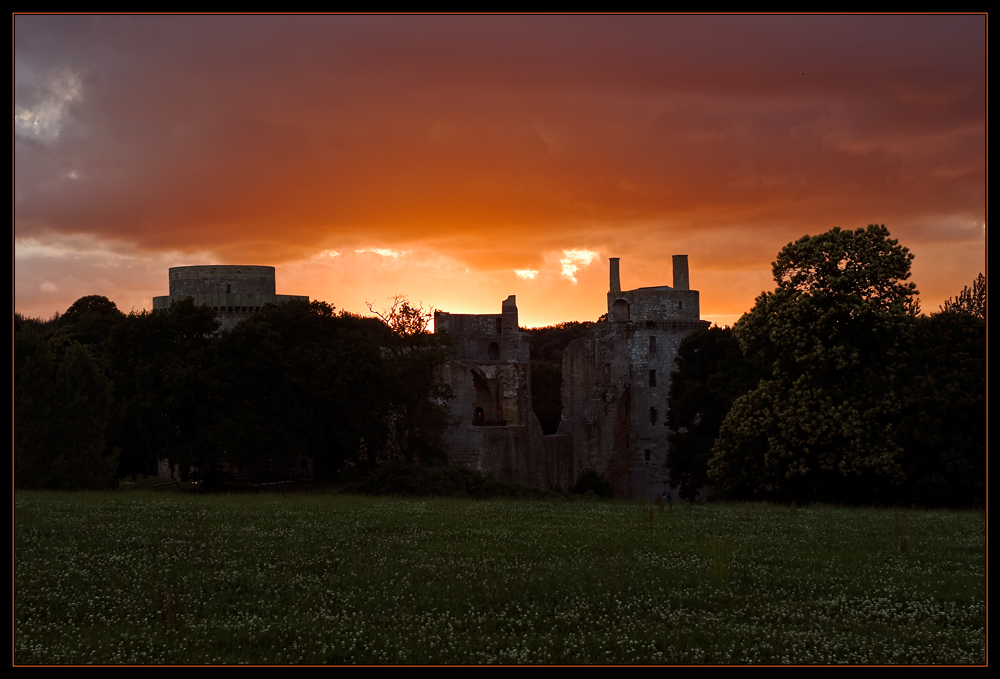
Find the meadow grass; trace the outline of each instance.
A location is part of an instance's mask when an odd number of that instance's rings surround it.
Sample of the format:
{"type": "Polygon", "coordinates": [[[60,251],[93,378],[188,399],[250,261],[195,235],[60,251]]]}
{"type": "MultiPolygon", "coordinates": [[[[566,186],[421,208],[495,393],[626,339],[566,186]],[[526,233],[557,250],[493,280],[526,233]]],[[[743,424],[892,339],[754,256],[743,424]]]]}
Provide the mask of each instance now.
{"type": "Polygon", "coordinates": [[[983,513],[754,505],[676,505],[670,510],[637,503],[378,498],[310,495],[209,496],[139,491],[123,493],[16,493],[15,498],[14,663],[274,663],[986,663],[985,519],[983,513]]]}

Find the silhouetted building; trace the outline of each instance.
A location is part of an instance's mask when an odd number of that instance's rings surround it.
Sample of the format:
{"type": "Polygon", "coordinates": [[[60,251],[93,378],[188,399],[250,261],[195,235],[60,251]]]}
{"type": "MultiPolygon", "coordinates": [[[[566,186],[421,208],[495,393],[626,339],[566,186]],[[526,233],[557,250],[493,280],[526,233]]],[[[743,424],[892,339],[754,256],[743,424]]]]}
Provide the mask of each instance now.
{"type": "Polygon", "coordinates": [[[700,319],[699,292],[690,290],[687,255],[673,256],[674,285],[621,290],[618,258],[611,258],[607,320],[593,325],[588,336],[571,343],[564,352],[562,375],[562,416],[557,435],[544,437],[531,405],[530,361],[527,339],[518,326],[515,296],[508,297],[498,315],[461,315],[438,312],[435,316],[435,332],[448,332],[454,341],[457,357],[440,372],[456,393],[451,409],[457,422],[447,436],[450,461],[496,474],[501,479],[567,491],[585,471],[593,470],[609,481],[616,496],[652,499],[671,488],[667,460],[667,396],[679,344],[684,337],[710,324],[700,319]]]}
{"type": "Polygon", "coordinates": [[[308,296],[284,295],[275,294],[275,268],[268,266],[230,265],[207,265],[199,266],[174,267],[169,269],[169,295],[153,297],[153,310],[169,309],[171,302],[191,297],[195,304],[212,307],[222,325],[221,330],[228,330],[261,309],[265,304],[297,300],[309,301],[308,296]]]}

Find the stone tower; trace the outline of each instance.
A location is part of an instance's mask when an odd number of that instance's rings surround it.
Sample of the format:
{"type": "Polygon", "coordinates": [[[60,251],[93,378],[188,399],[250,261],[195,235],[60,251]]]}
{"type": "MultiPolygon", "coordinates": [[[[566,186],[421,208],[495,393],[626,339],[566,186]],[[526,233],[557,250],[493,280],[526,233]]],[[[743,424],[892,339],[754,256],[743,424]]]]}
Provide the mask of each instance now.
{"type": "Polygon", "coordinates": [[[652,498],[671,488],[667,466],[667,397],[679,344],[684,337],[710,324],[700,319],[699,292],[689,289],[687,255],[674,255],[673,260],[673,284],[622,291],[618,258],[611,258],[607,321],[595,324],[589,336],[572,342],[564,355],[562,399],[563,413],[558,434],[572,436],[574,469],[576,476],[588,469],[600,473],[610,482],[616,496],[652,498]]]}
{"type": "Polygon", "coordinates": [[[270,266],[230,265],[206,265],[200,266],[173,267],[169,269],[169,295],[153,297],[153,310],[169,309],[171,302],[191,297],[197,305],[213,307],[222,326],[220,330],[228,330],[260,309],[266,304],[297,300],[309,301],[308,296],[282,295],[275,294],[275,268],[270,266]]]}

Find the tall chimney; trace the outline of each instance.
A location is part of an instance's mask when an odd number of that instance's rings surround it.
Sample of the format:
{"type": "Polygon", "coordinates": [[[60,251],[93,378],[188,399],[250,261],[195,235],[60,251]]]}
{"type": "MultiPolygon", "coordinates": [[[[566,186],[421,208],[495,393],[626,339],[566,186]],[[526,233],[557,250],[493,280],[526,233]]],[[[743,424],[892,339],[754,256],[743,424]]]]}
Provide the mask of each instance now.
{"type": "Polygon", "coordinates": [[[689,276],[687,255],[673,255],[673,288],[679,290],[689,290],[689,276]]]}
{"type": "Polygon", "coordinates": [[[615,257],[610,258],[610,292],[621,292],[619,265],[619,258],[615,257]]]}

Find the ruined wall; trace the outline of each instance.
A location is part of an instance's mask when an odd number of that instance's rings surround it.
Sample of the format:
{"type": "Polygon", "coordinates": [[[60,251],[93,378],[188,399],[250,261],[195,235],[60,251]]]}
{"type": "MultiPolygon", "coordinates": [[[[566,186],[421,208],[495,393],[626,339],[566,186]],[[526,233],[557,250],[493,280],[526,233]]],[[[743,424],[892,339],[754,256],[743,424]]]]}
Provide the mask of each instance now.
{"type": "Polygon", "coordinates": [[[549,445],[551,455],[547,455],[542,431],[531,404],[530,357],[527,336],[519,329],[515,297],[511,295],[502,305],[500,314],[472,315],[435,312],[435,333],[449,333],[455,349],[454,359],[439,369],[439,377],[453,388],[455,397],[450,405],[455,425],[450,428],[445,437],[450,462],[494,474],[501,480],[549,488],[568,489],[572,482],[569,472],[567,438],[549,445]]]}
{"type": "Polygon", "coordinates": [[[449,332],[456,350],[456,358],[441,369],[440,376],[456,391],[451,411],[457,423],[446,435],[450,461],[497,475],[502,480],[567,490],[588,470],[597,471],[609,481],[616,496],[651,499],[671,489],[667,459],[668,452],[667,399],[679,345],[685,336],[710,324],[700,319],[699,292],[689,289],[687,256],[673,256],[674,285],[621,290],[619,259],[611,259],[607,321],[593,325],[588,336],[572,342],[563,355],[562,419],[556,436],[544,437],[531,405],[530,359],[527,338],[518,328],[516,304],[513,295],[503,303],[500,315],[462,315],[439,312],[435,315],[435,332],[449,332]]]}

